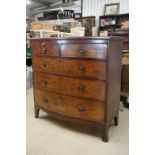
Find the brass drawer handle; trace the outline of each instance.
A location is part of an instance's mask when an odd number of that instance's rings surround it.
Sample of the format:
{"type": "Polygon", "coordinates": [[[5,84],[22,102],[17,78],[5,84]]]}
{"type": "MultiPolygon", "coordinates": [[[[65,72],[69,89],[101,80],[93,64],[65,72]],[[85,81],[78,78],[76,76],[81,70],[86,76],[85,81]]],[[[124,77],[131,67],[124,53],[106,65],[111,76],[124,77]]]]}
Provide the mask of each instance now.
{"type": "Polygon", "coordinates": [[[41,47],[41,51],[40,52],[41,54],[45,54],[46,52],[46,48],[45,47],[41,47]]]}
{"type": "Polygon", "coordinates": [[[80,85],[79,88],[79,89],[82,93],[85,89],[85,86],[84,85],[80,85]]]}
{"type": "Polygon", "coordinates": [[[81,49],[80,48],[79,53],[82,55],[86,54],[87,51],[81,49]]]}
{"type": "Polygon", "coordinates": [[[79,65],[79,69],[82,74],[85,70],[85,66],[83,65],[79,65]]]}
{"type": "Polygon", "coordinates": [[[45,47],[45,42],[42,42],[41,45],[41,47],[45,47]]]}
{"type": "Polygon", "coordinates": [[[48,102],[48,98],[44,96],[43,99],[42,97],[43,102],[47,103],[48,102]]]}
{"type": "Polygon", "coordinates": [[[79,111],[82,112],[86,111],[85,110],[85,108],[83,107],[79,107],[79,111]]]}
{"type": "Polygon", "coordinates": [[[47,53],[46,52],[45,42],[42,42],[41,45],[41,49],[40,53],[43,54],[47,53]]]}
{"type": "Polygon", "coordinates": [[[41,66],[42,68],[46,68],[47,66],[46,62],[41,62],[41,66]]]}
{"type": "Polygon", "coordinates": [[[44,88],[47,84],[47,80],[42,80],[41,84],[44,88]]]}

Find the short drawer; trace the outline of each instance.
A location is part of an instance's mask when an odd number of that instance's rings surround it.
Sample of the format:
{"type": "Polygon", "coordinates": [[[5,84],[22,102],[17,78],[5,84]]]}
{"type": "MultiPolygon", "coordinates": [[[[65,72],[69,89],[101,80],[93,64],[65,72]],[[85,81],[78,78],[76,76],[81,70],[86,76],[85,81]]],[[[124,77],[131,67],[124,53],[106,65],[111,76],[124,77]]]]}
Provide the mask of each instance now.
{"type": "Polygon", "coordinates": [[[65,95],[61,95],[44,91],[39,89],[35,89],[34,93],[35,97],[35,103],[48,110],[51,111],[66,115],[67,116],[76,117],[74,118],[79,118],[92,121],[100,122],[104,120],[104,102],[85,100],[87,99],[81,99],[74,97],[70,97],[65,95]]]}
{"type": "Polygon", "coordinates": [[[54,58],[40,57],[33,57],[33,70],[37,70],[46,72],[51,73],[59,73],[59,69],[60,63],[59,58],[54,58]]]}
{"type": "Polygon", "coordinates": [[[105,80],[106,78],[106,62],[102,61],[88,60],[87,61],[81,60],[73,60],[61,59],[60,61],[61,63],[60,72],[64,74],[71,75],[73,75],[77,76],[75,75],[82,77],[88,77],[96,79],[105,80]]]}
{"type": "Polygon", "coordinates": [[[34,83],[36,87],[43,88],[43,89],[59,93],[73,96],[90,98],[93,99],[104,101],[105,99],[105,91],[106,87],[105,86],[105,82],[97,80],[87,80],[78,78],[74,78],[65,76],[62,76],[52,75],[40,72],[34,72],[34,83]]]}
{"type": "Polygon", "coordinates": [[[55,56],[59,56],[59,45],[57,44],[50,43],[52,42],[48,40],[40,41],[42,40],[32,40],[31,43],[33,54],[34,55],[42,55],[55,56]]]}
{"type": "Polygon", "coordinates": [[[62,44],[61,47],[61,56],[64,57],[72,57],[89,58],[102,59],[106,59],[107,57],[107,44],[62,44]]]}
{"type": "Polygon", "coordinates": [[[38,57],[34,57],[33,60],[33,66],[34,70],[38,70],[48,72],[48,73],[61,74],[71,75],[83,77],[87,77],[103,80],[107,79],[106,78],[106,62],[102,61],[86,60],[88,61],[80,60],[60,59],[56,58],[48,58],[38,57]]]}

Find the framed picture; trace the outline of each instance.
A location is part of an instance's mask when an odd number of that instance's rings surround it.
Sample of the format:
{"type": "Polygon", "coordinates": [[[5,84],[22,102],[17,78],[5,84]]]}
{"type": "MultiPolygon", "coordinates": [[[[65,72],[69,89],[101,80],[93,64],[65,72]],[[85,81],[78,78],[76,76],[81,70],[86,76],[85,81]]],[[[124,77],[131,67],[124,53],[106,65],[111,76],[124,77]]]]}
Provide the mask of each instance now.
{"type": "Polygon", "coordinates": [[[111,3],[109,4],[105,4],[104,9],[104,15],[111,15],[118,14],[119,13],[119,9],[120,3],[111,3]]]}

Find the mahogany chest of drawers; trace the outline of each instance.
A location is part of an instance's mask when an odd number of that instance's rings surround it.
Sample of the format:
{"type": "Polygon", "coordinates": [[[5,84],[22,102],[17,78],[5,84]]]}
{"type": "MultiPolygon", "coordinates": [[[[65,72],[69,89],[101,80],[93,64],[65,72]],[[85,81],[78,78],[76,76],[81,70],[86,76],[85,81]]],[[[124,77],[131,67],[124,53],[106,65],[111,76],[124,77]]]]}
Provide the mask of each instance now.
{"type": "Polygon", "coordinates": [[[81,123],[87,123],[96,125],[102,128],[102,137],[103,141],[108,141],[108,129],[113,119],[116,126],[118,123],[119,106],[120,96],[121,68],[121,51],[123,42],[121,38],[117,37],[73,37],[71,38],[51,38],[33,39],[31,40],[33,55],[33,68],[34,90],[35,116],[37,118],[39,114],[39,110],[41,109],[45,111],[54,117],[64,120],[81,123]]]}

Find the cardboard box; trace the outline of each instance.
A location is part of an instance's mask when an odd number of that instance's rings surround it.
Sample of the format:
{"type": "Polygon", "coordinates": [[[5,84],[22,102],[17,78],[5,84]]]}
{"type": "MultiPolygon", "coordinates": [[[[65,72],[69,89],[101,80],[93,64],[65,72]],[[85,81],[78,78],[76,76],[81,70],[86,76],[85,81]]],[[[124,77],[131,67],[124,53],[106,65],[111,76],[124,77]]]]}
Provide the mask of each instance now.
{"type": "Polygon", "coordinates": [[[100,36],[104,36],[102,37],[108,36],[108,31],[100,31],[100,36]]]}
{"type": "Polygon", "coordinates": [[[31,29],[34,30],[43,30],[41,29],[46,30],[53,30],[53,25],[48,23],[34,22],[32,23],[31,24],[31,29]]]}
{"type": "Polygon", "coordinates": [[[125,21],[120,24],[122,24],[121,28],[129,28],[129,21],[125,21]]]}
{"type": "Polygon", "coordinates": [[[71,28],[71,33],[75,34],[73,35],[76,36],[85,36],[85,28],[83,27],[74,27],[76,28],[71,28]]]}

